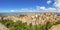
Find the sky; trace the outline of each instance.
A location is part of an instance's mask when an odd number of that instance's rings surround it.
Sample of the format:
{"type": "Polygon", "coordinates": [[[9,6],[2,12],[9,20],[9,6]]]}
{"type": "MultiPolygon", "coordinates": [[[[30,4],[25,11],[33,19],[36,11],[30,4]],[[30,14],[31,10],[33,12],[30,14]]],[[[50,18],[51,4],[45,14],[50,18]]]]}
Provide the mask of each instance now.
{"type": "Polygon", "coordinates": [[[0,13],[3,12],[60,12],[60,0],[0,0],[0,13]]]}

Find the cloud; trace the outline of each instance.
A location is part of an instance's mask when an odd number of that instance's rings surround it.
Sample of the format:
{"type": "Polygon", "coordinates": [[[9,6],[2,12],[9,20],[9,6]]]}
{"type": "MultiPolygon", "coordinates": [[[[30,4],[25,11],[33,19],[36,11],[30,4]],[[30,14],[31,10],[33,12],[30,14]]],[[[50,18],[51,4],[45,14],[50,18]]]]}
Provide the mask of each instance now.
{"type": "MultiPolygon", "coordinates": [[[[60,0],[56,0],[53,6],[55,7],[51,7],[47,8],[44,6],[36,6],[36,9],[32,9],[24,8],[21,9],[16,11],[17,10],[12,10],[9,12],[60,12],[60,0]]],[[[52,3],[51,2],[51,0],[48,0],[47,3],[48,4],[52,3]]]]}
{"type": "Polygon", "coordinates": [[[56,9],[51,7],[47,8],[43,6],[41,8],[40,6],[36,8],[38,9],[36,10],[56,10],[56,9]]]}
{"type": "MultiPolygon", "coordinates": [[[[54,4],[54,7],[51,7],[47,8],[44,6],[36,6],[36,9],[30,10],[32,9],[24,8],[21,9],[17,12],[60,12],[60,10],[57,11],[57,7],[59,10],[60,6],[60,0],[56,0],[54,4]]],[[[53,1],[49,0],[47,2],[47,4],[49,4],[53,1]]],[[[14,10],[13,12],[15,12],[14,10]]]]}
{"type": "Polygon", "coordinates": [[[40,10],[46,10],[46,8],[42,6],[41,8],[40,6],[40,10]]]}
{"type": "Polygon", "coordinates": [[[32,9],[24,8],[17,10],[10,10],[10,12],[55,12],[56,10],[56,8],[52,8],[52,7],[47,8],[43,6],[36,6],[36,9],[32,9]]]}
{"type": "Polygon", "coordinates": [[[22,8],[22,10],[21,8],[19,12],[31,12],[33,11],[27,8],[22,8]]]}
{"type": "Polygon", "coordinates": [[[57,10],[57,12],[60,12],[60,0],[55,0],[54,6],[57,10]]]}
{"type": "Polygon", "coordinates": [[[10,10],[10,12],[17,12],[14,10],[10,10]]]}
{"type": "Polygon", "coordinates": [[[54,4],[55,8],[60,8],[60,0],[56,0],[54,4]]]}
{"type": "Polygon", "coordinates": [[[51,8],[47,8],[47,10],[55,10],[57,9],[53,8],[49,7],[51,8]]]}
{"type": "Polygon", "coordinates": [[[51,0],[48,0],[47,3],[48,4],[52,3],[51,2],[51,0]]]}
{"type": "MultiPolygon", "coordinates": [[[[46,8],[45,6],[36,6],[36,9],[30,8],[32,9],[24,8],[15,10],[5,11],[8,12],[60,12],[60,0],[55,0],[55,2],[53,6],[54,7],[50,7],[46,8]]],[[[49,0],[45,3],[49,4],[53,1],[51,0],[49,0]]],[[[4,12],[2,11],[0,11],[0,12],[4,12]]]]}
{"type": "Polygon", "coordinates": [[[39,10],[33,9],[33,10],[26,8],[22,8],[22,10],[21,8],[19,12],[41,12],[39,10]]]}
{"type": "Polygon", "coordinates": [[[22,8],[21,9],[17,10],[19,9],[15,10],[10,10],[10,12],[41,12],[38,10],[34,9],[22,8]]]}
{"type": "Polygon", "coordinates": [[[44,6],[37,6],[37,10],[40,10],[40,12],[56,12],[56,8],[52,8],[52,7],[47,8],[44,6]]]}

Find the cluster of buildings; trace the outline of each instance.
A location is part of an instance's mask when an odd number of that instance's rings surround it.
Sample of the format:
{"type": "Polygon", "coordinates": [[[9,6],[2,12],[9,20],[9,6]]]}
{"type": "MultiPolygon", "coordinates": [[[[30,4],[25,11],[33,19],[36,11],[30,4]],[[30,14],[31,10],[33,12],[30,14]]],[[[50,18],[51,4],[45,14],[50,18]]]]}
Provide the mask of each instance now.
{"type": "MultiPolygon", "coordinates": [[[[31,24],[35,25],[36,24],[40,24],[44,25],[48,22],[50,22],[54,23],[58,21],[60,21],[60,15],[59,15],[55,13],[42,13],[38,14],[29,14],[23,15],[19,15],[19,17],[13,16],[7,16],[3,17],[3,19],[7,19],[5,20],[9,19],[7,20],[13,20],[14,22],[19,21],[19,20],[23,22],[27,22],[27,24],[33,23],[31,24]]],[[[2,17],[0,17],[1,20],[2,18],[2,17]]]]}
{"type": "Polygon", "coordinates": [[[55,13],[42,13],[38,14],[30,14],[19,18],[21,18],[21,21],[26,22],[29,24],[30,23],[34,24],[33,25],[37,24],[41,24],[44,25],[48,22],[54,23],[60,21],[60,15],[55,13]]]}

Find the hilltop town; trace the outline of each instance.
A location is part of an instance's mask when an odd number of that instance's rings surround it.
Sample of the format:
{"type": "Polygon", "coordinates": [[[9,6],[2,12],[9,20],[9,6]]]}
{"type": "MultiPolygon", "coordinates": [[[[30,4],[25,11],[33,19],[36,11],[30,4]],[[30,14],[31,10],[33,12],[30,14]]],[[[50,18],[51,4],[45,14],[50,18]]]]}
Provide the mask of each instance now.
{"type": "Polygon", "coordinates": [[[23,23],[26,22],[28,23],[26,24],[28,24],[32,23],[33,25],[38,24],[44,25],[48,22],[54,23],[58,21],[60,21],[60,15],[56,13],[41,13],[37,14],[25,14],[17,16],[8,16],[10,15],[6,16],[2,16],[4,17],[0,16],[0,20],[3,20],[1,19],[6,20],[13,20],[14,22],[18,21],[22,21],[23,23]]]}

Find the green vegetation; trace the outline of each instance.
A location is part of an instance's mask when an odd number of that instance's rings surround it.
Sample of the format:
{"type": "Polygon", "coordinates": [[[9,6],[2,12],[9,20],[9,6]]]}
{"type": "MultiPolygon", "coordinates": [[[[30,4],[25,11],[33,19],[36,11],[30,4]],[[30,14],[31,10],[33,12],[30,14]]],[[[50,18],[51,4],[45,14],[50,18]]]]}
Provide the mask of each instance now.
{"type": "MultiPolygon", "coordinates": [[[[32,24],[31,22],[28,26],[26,22],[24,23],[22,23],[22,21],[13,22],[12,20],[0,20],[0,23],[4,24],[9,30],[49,30],[47,29],[52,28],[50,27],[54,25],[53,24],[49,22],[48,21],[46,25],[37,24],[39,25],[32,25],[32,24]]],[[[56,22],[56,24],[60,24],[60,22],[56,22]]]]}

